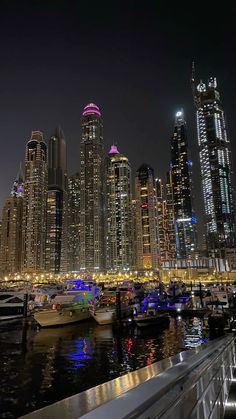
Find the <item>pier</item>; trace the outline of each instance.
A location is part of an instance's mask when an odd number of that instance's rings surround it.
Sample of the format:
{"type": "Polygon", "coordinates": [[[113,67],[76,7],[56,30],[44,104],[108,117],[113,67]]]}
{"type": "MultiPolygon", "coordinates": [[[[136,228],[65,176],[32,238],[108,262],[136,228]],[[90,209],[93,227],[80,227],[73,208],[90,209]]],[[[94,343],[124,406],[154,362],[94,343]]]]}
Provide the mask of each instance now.
{"type": "Polygon", "coordinates": [[[234,417],[229,415],[236,405],[234,397],[233,385],[235,380],[235,339],[233,335],[229,334],[206,343],[194,349],[188,350],[117,378],[78,394],[21,417],[25,419],[74,419],[79,417],[90,419],[110,418],[114,419],[129,418],[151,419],[158,418],[171,418],[180,419],[199,418],[203,419],[210,418],[223,418],[226,412],[227,418],[234,417]],[[228,413],[227,409],[232,409],[228,413]]]}

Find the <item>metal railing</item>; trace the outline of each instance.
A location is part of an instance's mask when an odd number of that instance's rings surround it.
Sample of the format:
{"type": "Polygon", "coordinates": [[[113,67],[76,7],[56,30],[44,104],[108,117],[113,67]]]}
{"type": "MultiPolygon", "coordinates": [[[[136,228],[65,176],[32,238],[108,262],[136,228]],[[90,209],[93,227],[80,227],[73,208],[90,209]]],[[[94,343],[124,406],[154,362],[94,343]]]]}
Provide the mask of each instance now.
{"type": "Polygon", "coordinates": [[[225,404],[227,399],[235,365],[235,344],[233,335],[228,335],[207,343],[195,349],[182,352],[177,355],[155,363],[73,396],[24,416],[25,419],[73,419],[81,417],[85,419],[129,419],[137,418],[144,419],[165,418],[184,419],[197,418],[201,419],[210,418],[223,418],[225,404]]]}

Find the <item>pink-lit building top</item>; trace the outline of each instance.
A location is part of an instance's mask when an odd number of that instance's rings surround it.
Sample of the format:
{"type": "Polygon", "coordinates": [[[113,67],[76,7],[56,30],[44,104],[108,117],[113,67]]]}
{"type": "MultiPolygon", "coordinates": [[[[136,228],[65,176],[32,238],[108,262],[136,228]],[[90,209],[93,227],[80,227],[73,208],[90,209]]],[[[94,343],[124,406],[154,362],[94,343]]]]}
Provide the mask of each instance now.
{"type": "Polygon", "coordinates": [[[98,106],[93,103],[89,103],[91,104],[86,105],[83,111],[83,114],[81,115],[86,116],[92,114],[97,114],[95,115],[101,116],[101,113],[98,106]]]}

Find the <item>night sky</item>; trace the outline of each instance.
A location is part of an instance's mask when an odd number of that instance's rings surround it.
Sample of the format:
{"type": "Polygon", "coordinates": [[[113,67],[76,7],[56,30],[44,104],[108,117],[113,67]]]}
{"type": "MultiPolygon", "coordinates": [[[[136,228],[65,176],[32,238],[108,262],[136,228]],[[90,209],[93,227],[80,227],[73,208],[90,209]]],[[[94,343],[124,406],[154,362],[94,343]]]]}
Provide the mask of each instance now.
{"type": "Polygon", "coordinates": [[[78,171],[81,130],[80,118],[83,107],[91,101],[99,106],[103,116],[105,151],[115,141],[120,151],[129,157],[134,172],[144,162],[154,166],[156,176],[164,177],[169,165],[170,143],[175,113],[180,108],[184,108],[188,127],[189,141],[195,166],[195,194],[196,209],[199,214],[201,207],[195,116],[190,86],[191,61],[195,59],[197,79],[204,79],[212,75],[216,77],[226,113],[234,160],[236,161],[235,74],[235,19],[234,6],[221,4],[219,8],[195,2],[195,13],[188,3],[178,2],[174,5],[168,2],[154,1],[82,1],[38,0],[25,1],[1,0],[0,5],[0,116],[1,160],[0,171],[1,177],[0,206],[2,206],[18,170],[19,162],[24,159],[24,149],[33,128],[42,130],[46,139],[50,136],[56,125],[60,124],[65,133],[68,149],[68,173],[78,171]]]}

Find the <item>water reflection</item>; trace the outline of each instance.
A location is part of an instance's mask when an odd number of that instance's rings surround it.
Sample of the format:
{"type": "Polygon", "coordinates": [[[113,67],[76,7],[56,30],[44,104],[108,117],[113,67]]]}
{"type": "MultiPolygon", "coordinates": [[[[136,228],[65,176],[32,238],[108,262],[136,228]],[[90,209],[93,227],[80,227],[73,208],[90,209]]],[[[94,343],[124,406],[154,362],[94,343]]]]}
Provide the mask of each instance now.
{"type": "Polygon", "coordinates": [[[186,319],[171,319],[169,328],[163,331],[131,329],[115,330],[110,326],[99,326],[91,321],[80,324],[59,328],[37,330],[35,323],[27,324],[23,329],[21,320],[7,325],[0,324],[0,340],[2,361],[0,365],[0,394],[2,418],[14,418],[76,393],[80,392],[109,380],[173,355],[182,350],[200,345],[206,338],[201,319],[186,319]]]}

